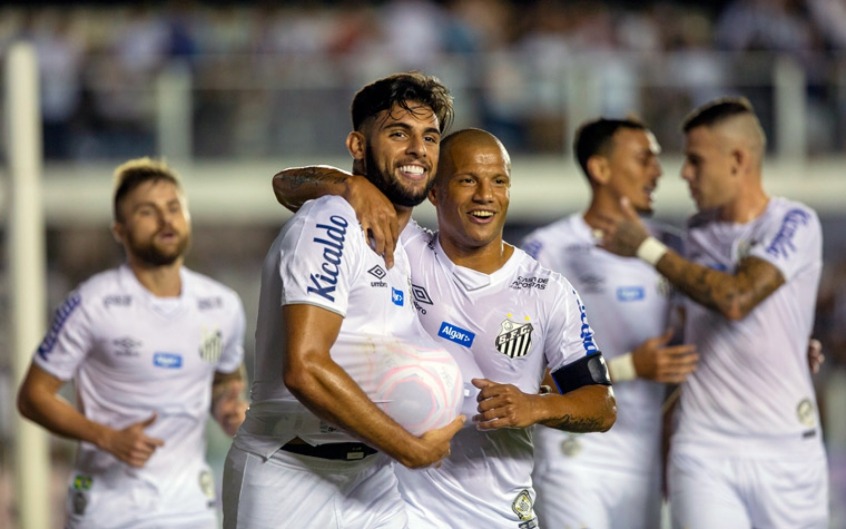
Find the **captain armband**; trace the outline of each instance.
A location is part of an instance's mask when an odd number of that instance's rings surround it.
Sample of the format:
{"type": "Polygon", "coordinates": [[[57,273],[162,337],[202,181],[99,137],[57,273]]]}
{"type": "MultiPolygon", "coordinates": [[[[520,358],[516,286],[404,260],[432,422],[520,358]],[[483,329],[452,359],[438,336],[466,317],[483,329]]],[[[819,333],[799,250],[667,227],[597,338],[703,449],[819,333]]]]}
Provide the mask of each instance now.
{"type": "Polygon", "coordinates": [[[563,394],[588,385],[598,384],[610,386],[611,381],[606,363],[600,351],[586,356],[570,364],[563,366],[550,374],[558,387],[560,393],[563,394]]]}

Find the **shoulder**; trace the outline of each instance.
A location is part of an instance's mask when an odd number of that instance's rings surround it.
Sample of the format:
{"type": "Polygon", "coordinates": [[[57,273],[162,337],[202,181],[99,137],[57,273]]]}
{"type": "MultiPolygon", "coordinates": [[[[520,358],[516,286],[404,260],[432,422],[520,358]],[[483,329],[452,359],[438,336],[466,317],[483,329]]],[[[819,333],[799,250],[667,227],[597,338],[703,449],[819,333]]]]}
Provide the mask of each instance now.
{"type": "Polygon", "coordinates": [[[183,267],[182,272],[184,280],[189,283],[191,291],[197,296],[212,295],[222,296],[228,299],[240,301],[240,296],[234,289],[208,276],[190,269],[183,267]]]}
{"type": "Polygon", "coordinates": [[[434,231],[423,226],[418,223],[412,218],[400,234],[400,241],[401,245],[407,247],[411,245],[426,246],[432,247],[434,240],[437,235],[434,231]]]}
{"type": "Polygon", "coordinates": [[[536,257],[545,250],[560,248],[572,243],[575,237],[575,232],[573,224],[573,216],[567,216],[545,226],[539,228],[526,235],[522,241],[521,246],[531,256],[536,257]]]}
{"type": "Polygon", "coordinates": [[[781,221],[790,219],[794,219],[798,221],[805,220],[812,220],[818,223],[819,221],[816,211],[804,203],[782,197],[773,197],[768,211],[776,221],[781,221]]]}
{"type": "Polygon", "coordinates": [[[347,201],[340,197],[332,195],[329,195],[306,201],[293,217],[306,219],[311,218],[325,218],[335,216],[343,217],[348,222],[352,222],[356,219],[356,215],[355,211],[347,201]]]}
{"type": "Polygon", "coordinates": [[[78,285],[73,293],[83,299],[88,300],[101,298],[126,293],[126,287],[122,284],[120,268],[114,268],[96,273],[78,285]]]}

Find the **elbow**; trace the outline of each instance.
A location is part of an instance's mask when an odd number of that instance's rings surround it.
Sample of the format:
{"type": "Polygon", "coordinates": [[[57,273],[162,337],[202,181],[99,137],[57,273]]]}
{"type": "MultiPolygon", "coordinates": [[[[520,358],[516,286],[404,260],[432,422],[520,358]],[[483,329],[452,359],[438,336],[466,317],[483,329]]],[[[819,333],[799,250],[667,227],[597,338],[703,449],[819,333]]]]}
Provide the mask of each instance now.
{"type": "Polygon", "coordinates": [[[737,303],[735,303],[724,307],[720,307],[719,310],[723,317],[731,321],[739,321],[743,319],[748,315],[751,310],[751,306],[750,308],[745,307],[737,303]]]}
{"type": "Polygon", "coordinates": [[[272,180],[272,187],[274,195],[278,203],[290,211],[296,213],[300,206],[290,199],[291,191],[287,183],[285,171],[281,171],[275,175],[272,180]]]}
{"type": "Polygon", "coordinates": [[[34,421],[35,419],[35,407],[26,386],[23,386],[18,393],[16,403],[17,409],[21,416],[29,420],[34,421]]]}
{"type": "Polygon", "coordinates": [[[300,396],[308,385],[305,378],[307,378],[301,370],[286,367],[283,372],[283,382],[285,386],[291,393],[299,398],[300,396]]]}
{"type": "Polygon", "coordinates": [[[285,365],[282,376],[284,385],[297,399],[304,403],[311,401],[309,396],[314,392],[313,388],[318,387],[318,377],[310,365],[306,363],[295,366],[285,365]]]}
{"type": "Polygon", "coordinates": [[[606,399],[605,408],[605,412],[602,417],[598,430],[601,432],[607,432],[615,424],[617,417],[617,411],[616,400],[610,388],[606,399]]]}

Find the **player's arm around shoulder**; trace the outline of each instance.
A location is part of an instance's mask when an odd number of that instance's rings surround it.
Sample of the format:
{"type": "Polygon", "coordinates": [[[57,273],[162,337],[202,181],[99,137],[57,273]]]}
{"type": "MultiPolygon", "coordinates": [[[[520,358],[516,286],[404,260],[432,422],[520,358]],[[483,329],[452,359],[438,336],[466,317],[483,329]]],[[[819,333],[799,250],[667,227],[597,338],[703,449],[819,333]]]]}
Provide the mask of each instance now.
{"type": "Polygon", "coordinates": [[[465,421],[462,416],[443,428],[430,431],[418,437],[411,434],[379,408],[341,366],[332,360],[329,350],[337,338],[343,317],[331,311],[310,304],[292,304],[283,306],[286,358],[283,374],[284,384],[302,403],[318,416],[342,428],[374,448],[385,453],[405,466],[412,468],[424,467],[434,464],[448,455],[450,442],[465,421]]]}
{"type": "Polygon", "coordinates": [[[393,254],[399,238],[399,229],[395,208],[388,198],[366,178],[360,175],[355,175],[330,166],[320,165],[312,166],[287,168],[274,175],[272,182],[273,190],[278,202],[287,209],[295,213],[306,201],[329,195],[342,196],[354,209],[361,228],[377,253],[384,256],[388,268],[393,267],[393,254]]]}

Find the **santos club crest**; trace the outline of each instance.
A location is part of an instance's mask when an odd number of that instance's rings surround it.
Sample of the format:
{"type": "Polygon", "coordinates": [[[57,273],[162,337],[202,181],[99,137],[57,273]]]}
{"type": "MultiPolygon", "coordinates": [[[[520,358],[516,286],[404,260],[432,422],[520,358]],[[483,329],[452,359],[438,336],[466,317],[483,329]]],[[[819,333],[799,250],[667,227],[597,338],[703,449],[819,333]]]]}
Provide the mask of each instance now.
{"type": "MultiPolygon", "coordinates": [[[[533,329],[532,323],[527,322],[522,324],[506,319],[501,324],[501,329],[496,339],[495,345],[497,350],[503,354],[512,358],[525,356],[529,351],[531,344],[531,336],[533,329]]],[[[526,320],[530,319],[526,316],[526,320]]]]}

